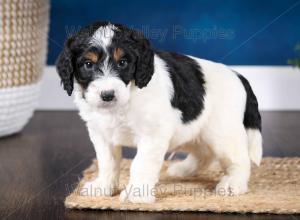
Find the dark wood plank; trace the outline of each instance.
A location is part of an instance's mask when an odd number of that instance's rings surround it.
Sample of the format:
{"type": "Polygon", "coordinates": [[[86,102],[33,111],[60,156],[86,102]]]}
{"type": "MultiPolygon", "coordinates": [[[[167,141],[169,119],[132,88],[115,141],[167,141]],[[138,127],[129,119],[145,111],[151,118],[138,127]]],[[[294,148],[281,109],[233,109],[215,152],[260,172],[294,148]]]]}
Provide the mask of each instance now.
{"type": "MultiPolygon", "coordinates": [[[[87,167],[94,156],[94,151],[83,123],[78,117],[76,112],[37,112],[29,124],[22,133],[0,139],[0,219],[115,219],[159,219],[163,218],[174,219],[237,219],[298,219],[299,216],[270,215],[238,214],[223,214],[190,212],[186,213],[172,212],[155,213],[143,212],[109,211],[87,211],[65,210],[63,203],[65,197],[75,186],[83,169],[87,167]]],[[[300,156],[300,112],[263,112],[264,156],[300,156]]],[[[131,149],[125,148],[123,152],[125,157],[132,157],[136,152],[131,149]]]]}

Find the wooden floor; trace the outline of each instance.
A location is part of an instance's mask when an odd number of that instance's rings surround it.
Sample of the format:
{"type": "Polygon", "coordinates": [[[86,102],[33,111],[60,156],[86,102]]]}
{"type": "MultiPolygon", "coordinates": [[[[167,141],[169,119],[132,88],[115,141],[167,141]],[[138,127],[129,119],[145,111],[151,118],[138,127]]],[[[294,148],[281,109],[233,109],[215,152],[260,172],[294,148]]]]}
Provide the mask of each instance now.
{"type": "MultiPolygon", "coordinates": [[[[243,214],[223,214],[188,212],[184,213],[176,212],[151,213],[147,212],[105,211],[82,211],[66,210],[63,204],[64,198],[74,187],[80,176],[81,171],[89,165],[91,160],[95,155],[84,125],[75,112],[37,112],[29,124],[22,133],[8,137],[0,139],[0,219],[75,219],[132,219],[145,219],[150,220],[166,218],[171,219],[234,219],[300,219],[297,215],[265,215],[243,214]]],[[[263,112],[264,156],[300,156],[300,112],[263,112]]],[[[125,157],[131,157],[135,154],[130,148],[123,151],[125,157]]]]}

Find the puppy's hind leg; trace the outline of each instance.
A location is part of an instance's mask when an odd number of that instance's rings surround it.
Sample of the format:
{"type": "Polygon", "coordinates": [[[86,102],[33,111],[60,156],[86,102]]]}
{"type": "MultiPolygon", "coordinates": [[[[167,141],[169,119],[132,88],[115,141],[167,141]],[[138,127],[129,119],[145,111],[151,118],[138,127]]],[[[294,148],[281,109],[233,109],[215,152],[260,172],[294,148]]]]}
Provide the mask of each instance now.
{"type": "Polygon", "coordinates": [[[187,157],[183,160],[178,162],[173,163],[168,167],[167,172],[169,176],[180,177],[184,177],[191,176],[195,175],[198,169],[199,160],[195,154],[191,153],[189,153],[187,157]]]}
{"type": "Polygon", "coordinates": [[[246,133],[244,128],[241,128],[234,132],[232,134],[222,138],[222,143],[218,143],[222,145],[216,145],[212,147],[216,155],[225,169],[225,176],[223,176],[219,182],[216,187],[216,191],[218,194],[233,195],[243,194],[243,193],[247,192],[248,186],[248,182],[250,174],[250,159],[248,153],[246,133]]]}
{"type": "Polygon", "coordinates": [[[167,172],[169,176],[182,177],[194,176],[200,170],[198,169],[204,170],[208,168],[212,161],[212,155],[210,150],[205,146],[201,144],[193,143],[195,144],[189,144],[188,147],[183,148],[189,152],[188,156],[184,159],[184,160],[173,163],[169,165],[167,172]]]}

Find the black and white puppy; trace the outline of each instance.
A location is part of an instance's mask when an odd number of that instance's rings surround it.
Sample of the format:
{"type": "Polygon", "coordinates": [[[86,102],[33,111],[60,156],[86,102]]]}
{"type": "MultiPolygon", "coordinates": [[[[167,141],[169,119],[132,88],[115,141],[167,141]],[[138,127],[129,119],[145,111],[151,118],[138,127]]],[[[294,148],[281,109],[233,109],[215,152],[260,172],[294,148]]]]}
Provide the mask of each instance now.
{"type": "Polygon", "coordinates": [[[156,201],[152,190],[159,179],[159,173],[167,151],[183,150],[189,153],[186,159],[171,165],[168,169],[169,175],[181,177],[194,174],[200,169],[204,169],[213,161],[217,159],[225,170],[225,174],[217,185],[216,190],[221,189],[227,193],[236,195],[246,192],[249,178],[251,161],[259,166],[262,156],[261,119],[256,98],[247,80],[242,76],[222,64],[175,53],[155,51],[141,33],[119,24],[112,24],[108,22],[99,22],[86,27],[66,41],[64,49],[59,56],[56,65],[64,88],[70,96],[73,93],[82,118],[86,123],[91,140],[94,145],[98,161],[99,175],[95,180],[86,183],[83,189],[87,195],[95,195],[112,196],[118,186],[121,155],[120,147],[124,145],[129,146],[137,146],[137,153],[131,165],[129,182],[126,188],[121,192],[120,200],[124,201],[150,203],[156,201]]]}

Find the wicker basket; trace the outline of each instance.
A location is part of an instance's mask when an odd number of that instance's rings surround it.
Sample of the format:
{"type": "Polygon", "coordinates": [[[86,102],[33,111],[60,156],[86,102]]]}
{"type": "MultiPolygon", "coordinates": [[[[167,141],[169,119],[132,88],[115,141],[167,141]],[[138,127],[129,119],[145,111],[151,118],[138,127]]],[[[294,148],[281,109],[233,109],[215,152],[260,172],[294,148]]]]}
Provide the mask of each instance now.
{"type": "Polygon", "coordinates": [[[33,113],[37,103],[39,91],[39,83],[45,62],[46,58],[49,8],[49,0],[0,0],[0,136],[8,135],[20,131],[29,120],[33,113]]]}

